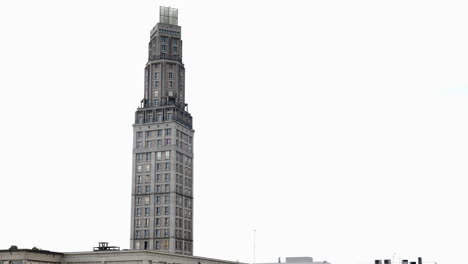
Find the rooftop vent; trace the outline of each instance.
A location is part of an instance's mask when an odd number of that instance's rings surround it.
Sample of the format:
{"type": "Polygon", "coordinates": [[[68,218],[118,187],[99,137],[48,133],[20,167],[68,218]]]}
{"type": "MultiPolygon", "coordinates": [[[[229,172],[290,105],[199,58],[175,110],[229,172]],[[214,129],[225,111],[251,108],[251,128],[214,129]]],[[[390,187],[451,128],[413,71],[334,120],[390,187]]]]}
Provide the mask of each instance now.
{"type": "Polygon", "coordinates": [[[99,246],[97,247],[93,247],[93,251],[119,251],[120,249],[120,247],[115,246],[111,246],[107,245],[110,243],[106,242],[98,242],[99,246]]]}

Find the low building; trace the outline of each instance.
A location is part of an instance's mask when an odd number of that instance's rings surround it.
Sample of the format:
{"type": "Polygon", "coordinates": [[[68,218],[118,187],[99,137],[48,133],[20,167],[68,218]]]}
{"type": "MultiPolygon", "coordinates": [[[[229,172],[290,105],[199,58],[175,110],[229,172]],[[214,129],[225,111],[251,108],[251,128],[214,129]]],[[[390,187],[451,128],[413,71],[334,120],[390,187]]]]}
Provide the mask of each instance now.
{"type": "MultiPolygon", "coordinates": [[[[325,261],[316,261],[314,262],[312,257],[286,257],[286,262],[284,263],[293,264],[330,264],[329,262],[325,261]]],[[[264,264],[275,264],[282,263],[281,260],[281,258],[279,258],[277,263],[261,263],[264,264]]]]}
{"type": "Polygon", "coordinates": [[[63,260],[64,254],[62,253],[43,250],[35,249],[17,249],[12,246],[9,250],[0,250],[0,264],[61,264],[63,260]]]}
{"type": "Polygon", "coordinates": [[[144,250],[121,250],[117,249],[103,250],[98,250],[87,252],[69,252],[63,253],[44,250],[18,249],[0,250],[0,264],[243,264],[245,263],[193,256],[183,255],[144,250]]]}

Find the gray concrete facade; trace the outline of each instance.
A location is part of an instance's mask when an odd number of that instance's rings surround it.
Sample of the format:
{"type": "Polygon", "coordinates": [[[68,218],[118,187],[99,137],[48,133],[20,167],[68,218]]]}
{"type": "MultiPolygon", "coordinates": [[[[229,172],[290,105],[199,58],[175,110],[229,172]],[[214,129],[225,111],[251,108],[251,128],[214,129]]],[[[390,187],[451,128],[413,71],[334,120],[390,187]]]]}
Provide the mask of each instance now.
{"type": "Polygon", "coordinates": [[[135,122],[133,126],[133,151],[132,196],[130,248],[134,250],[153,250],[178,254],[193,255],[193,141],[192,116],[188,113],[185,101],[185,69],[182,60],[182,50],[181,27],[177,25],[177,9],[161,7],[160,12],[160,22],[151,30],[148,54],[148,61],[145,68],[144,98],[135,114],[135,122]]]}

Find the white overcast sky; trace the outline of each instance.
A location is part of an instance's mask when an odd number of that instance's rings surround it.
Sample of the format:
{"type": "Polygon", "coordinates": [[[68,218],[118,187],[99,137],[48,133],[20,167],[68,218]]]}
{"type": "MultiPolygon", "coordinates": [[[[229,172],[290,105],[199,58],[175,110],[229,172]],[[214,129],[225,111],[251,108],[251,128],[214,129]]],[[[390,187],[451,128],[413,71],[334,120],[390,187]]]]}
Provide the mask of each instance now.
{"type": "Polygon", "coordinates": [[[87,251],[102,240],[124,248],[129,248],[132,130],[133,115],[143,95],[143,76],[150,30],[157,23],[159,3],[179,8],[179,22],[183,32],[187,98],[195,129],[195,172],[194,250],[196,255],[249,262],[253,262],[253,229],[257,230],[256,262],[275,262],[279,256],[308,256],[338,264],[371,264],[375,258],[422,258],[448,264],[466,262],[466,243],[468,235],[467,189],[468,157],[468,1],[361,1],[269,0],[125,1],[1,0],[0,5],[0,249],[15,244],[22,248],[38,247],[58,251],[87,251]]]}

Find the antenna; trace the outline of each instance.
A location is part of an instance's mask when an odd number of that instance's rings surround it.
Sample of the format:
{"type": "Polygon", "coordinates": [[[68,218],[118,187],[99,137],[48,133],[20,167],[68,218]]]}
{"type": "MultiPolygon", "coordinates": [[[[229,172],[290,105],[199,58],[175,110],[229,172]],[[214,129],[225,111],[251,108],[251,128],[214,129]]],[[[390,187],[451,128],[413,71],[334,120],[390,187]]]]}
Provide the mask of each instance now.
{"type": "Polygon", "coordinates": [[[253,230],[254,236],[253,251],[253,264],[257,263],[256,262],[256,230],[253,230]]]}

